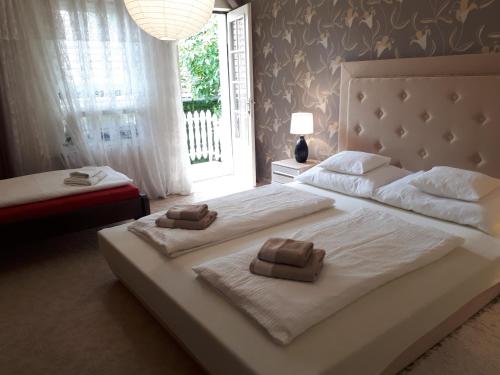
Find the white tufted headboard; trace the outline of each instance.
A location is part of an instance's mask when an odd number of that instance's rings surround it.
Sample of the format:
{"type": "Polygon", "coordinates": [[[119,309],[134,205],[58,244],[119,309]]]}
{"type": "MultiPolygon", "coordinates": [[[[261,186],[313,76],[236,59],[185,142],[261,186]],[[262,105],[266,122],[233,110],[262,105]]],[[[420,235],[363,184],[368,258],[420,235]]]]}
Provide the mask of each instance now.
{"type": "Polygon", "coordinates": [[[339,131],[339,150],[356,150],[379,153],[392,157],[394,164],[410,170],[428,169],[435,165],[446,165],[483,172],[500,178],[500,55],[473,55],[342,63],[341,100],[339,131]]]}

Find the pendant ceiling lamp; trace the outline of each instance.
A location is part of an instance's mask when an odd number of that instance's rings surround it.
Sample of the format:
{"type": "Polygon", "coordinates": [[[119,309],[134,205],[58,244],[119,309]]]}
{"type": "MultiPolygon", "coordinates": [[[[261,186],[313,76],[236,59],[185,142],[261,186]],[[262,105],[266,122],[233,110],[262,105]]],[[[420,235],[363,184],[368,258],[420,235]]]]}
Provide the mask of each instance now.
{"type": "Polygon", "coordinates": [[[212,13],[214,6],[214,0],[124,0],[127,9],[132,18],[138,25],[142,29],[149,34],[161,40],[178,40],[187,38],[199,32],[208,21],[212,13]]]}

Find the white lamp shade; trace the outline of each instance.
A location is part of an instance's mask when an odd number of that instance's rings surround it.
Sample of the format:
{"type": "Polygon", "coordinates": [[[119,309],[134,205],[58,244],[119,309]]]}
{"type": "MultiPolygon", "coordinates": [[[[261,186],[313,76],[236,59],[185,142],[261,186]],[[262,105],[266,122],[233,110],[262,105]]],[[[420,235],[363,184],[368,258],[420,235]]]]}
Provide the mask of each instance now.
{"type": "Polygon", "coordinates": [[[214,6],[214,0],[124,0],[128,12],[139,27],[149,34],[161,40],[178,40],[187,38],[199,32],[208,21],[211,16],[214,6]]]}
{"type": "Polygon", "coordinates": [[[297,112],[299,113],[292,113],[290,132],[292,134],[304,135],[313,133],[313,113],[297,112]]]}

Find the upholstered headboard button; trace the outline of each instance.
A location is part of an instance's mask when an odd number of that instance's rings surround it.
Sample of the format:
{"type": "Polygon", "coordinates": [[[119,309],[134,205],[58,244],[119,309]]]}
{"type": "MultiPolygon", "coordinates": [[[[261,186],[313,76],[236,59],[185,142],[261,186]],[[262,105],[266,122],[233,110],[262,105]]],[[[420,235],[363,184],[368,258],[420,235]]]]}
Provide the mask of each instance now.
{"type": "Polygon", "coordinates": [[[460,98],[459,94],[458,94],[454,92],[450,96],[450,98],[453,103],[457,103],[458,102],[460,98]]]}
{"type": "Polygon", "coordinates": [[[401,138],[405,136],[407,133],[406,129],[403,126],[399,126],[396,130],[396,135],[397,135],[401,138]]]}
{"type": "Polygon", "coordinates": [[[473,154],[471,158],[472,162],[478,167],[481,167],[485,162],[483,158],[479,152],[478,152],[474,154],[473,154]]]}
{"type": "Polygon", "coordinates": [[[431,115],[426,111],[424,111],[421,115],[422,120],[425,122],[426,122],[430,121],[431,117],[431,115]]]}
{"type": "Polygon", "coordinates": [[[447,131],[443,136],[444,139],[450,144],[454,142],[457,138],[452,131],[447,131]]]}
{"type": "Polygon", "coordinates": [[[488,119],[487,118],[484,114],[481,113],[476,116],[476,118],[477,122],[482,126],[484,126],[486,123],[488,119]]]}
{"type": "Polygon", "coordinates": [[[374,143],[374,147],[377,152],[381,152],[382,151],[384,147],[382,143],[380,141],[377,141],[374,143]]]}
{"type": "Polygon", "coordinates": [[[424,159],[428,157],[429,155],[426,149],[424,148],[420,148],[422,149],[418,150],[418,153],[417,153],[420,158],[424,159]]]}

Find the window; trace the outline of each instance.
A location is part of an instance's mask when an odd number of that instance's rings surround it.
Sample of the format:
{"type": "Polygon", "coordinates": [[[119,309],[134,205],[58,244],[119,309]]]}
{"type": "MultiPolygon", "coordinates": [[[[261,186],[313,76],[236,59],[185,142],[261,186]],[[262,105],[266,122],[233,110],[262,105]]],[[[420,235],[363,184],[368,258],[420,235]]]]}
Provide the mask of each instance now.
{"type": "Polygon", "coordinates": [[[83,131],[89,141],[120,142],[139,136],[136,118],[137,95],[141,89],[141,85],[136,83],[141,72],[137,67],[134,52],[139,53],[140,46],[138,42],[129,41],[131,35],[125,35],[129,31],[119,18],[116,7],[113,3],[104,5],[106,9],[97,9],[97,3],[88,0],[85,14],[70,9],[61,2],[62,8],[59,12],[64,34],[61,39],[64,45],[66,74],[71,78],[73,99],[81,114],[80,122],[83,131]]]}

